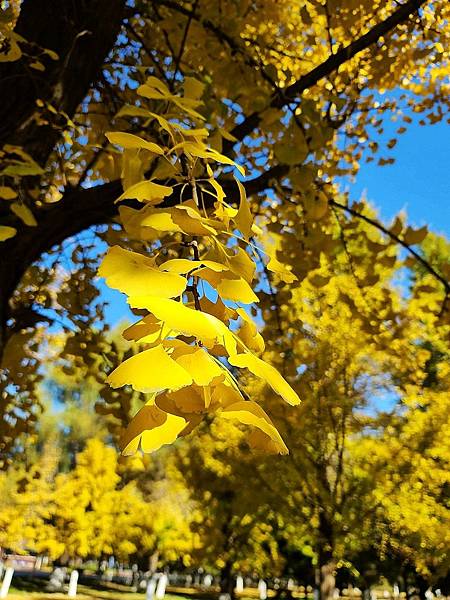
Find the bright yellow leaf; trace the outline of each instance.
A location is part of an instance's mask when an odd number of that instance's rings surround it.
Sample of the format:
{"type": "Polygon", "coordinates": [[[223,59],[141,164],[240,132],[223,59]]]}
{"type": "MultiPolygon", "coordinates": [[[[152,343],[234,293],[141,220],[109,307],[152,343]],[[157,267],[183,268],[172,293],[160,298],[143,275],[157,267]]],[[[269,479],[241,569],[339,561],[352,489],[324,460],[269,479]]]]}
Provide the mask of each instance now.
{"type": "Polygon", "coordinates": [[[259,301],[258,297],[253,291],[250,285],[242,278],[229,273],[218,273],[205,268],[201,268],[194,274],[209,283],[218,293],[222,299],[229,300],[246,304],[250,304],[259,301]]]}
{"type": "Polygon", "coordinates": [[[256,427],[268,436],[277,446],[279,454],[288,454],[289,452],[286,446],[277,430],[266,413],[259,405],[252,401],[241,401],[227,406],[219,413],[221,417],[228,419],[235,420],[246,425],[250,425],[256,427]]]}
{"type": "Polygon", "coordinates": [[[151,404],[146,404],[134,417],[127,428],[121,440],[122,454],[127,455],[134,454],[138,448],[139,442],[143,452],[152,452],[164,445],[173,443],[183,429],[186,425],[186,420],[181,417],[166,413],[156,406],[151,404]]]}
{"type": "Polygon", "coordinates": [[[236,343],[233,335],[223,323],[212,315],[190,308],[179,302],[172,300],[147,296],[134,296],[129,298],[129,304],[134,308],[144,308],[148,310],[158,319],[163,322],[173,331],[189,336],[194,336],[206,346],[210,347],[217,343],[221,344],[226,347],[228,353],[233,353],[233,348],[236,349],[236,343]]]}
{"type": "Polygon", "coordinates": [[[195,384],[199,386],[207,386],[215,379],[220,378],[224,379],[224,373],[225,367],[221,367],[205,350],[196,346],[190,346],[184,343],[182,347],[176,347],[171,357],[190,374],[195,384]]]}
{"type": "Polygon", "coordinates": [[[167,390],[176,390],[191,384],[193,380],[190,374],[170,357],[161,345],[155,347],[139,353],[124,361],[108,376],[107,381],[114,389],[126,385],[131,385],[134,390],[149,393],[155,393],[167,390]]]}
{"type": "Polygon", "coordinates": [[[244,238],[248,240],[251,234],[252,225],[253,221],[253,217],[251,212],[250,207],[243,184],[236,178],[236,182],[238,186],[240,195],[240,202],[238,212],[234,218],[234,222],[236,226],[241,232],[244,238]]]}
{"type": "Polygon", "coordinates": [[[172,192],[172,188],[168,186],[164,186],[150,181],[143,181],[138,183],[137,183],[126,190],[124,192],[116,201],[117,202],[126,199],[135,199],[141,202],[149,203],[153,205],[161,203],[165,197],[170,196],[172,192]]]}
{"type": "Polygon", "coordinates": [[[163,149],[157,144],[143,139],[138,136],[129,133],[123,132],[108,132],[104,134],[110,142],[121,146],[126,149],[130,148],[135,148],[144,149],[158,155],[163,155],[164,153],[163,149]]]}
{"type": "Polygon", "coordinates": [[[179,274],[184,274],[204,266],[216,272],[227,270],[226,266],[220,263],[214,261],[204,260],[174,259],[172,259],[162,263],[159,267],[161,270],[179,274]]]}
{"type": "Polygon", "coordinates": [[[118,246],[113,246],[108,251],[99,269],[99,276],[104,277],[109,286],[129,295],[150,294],[157,297],[177,297],[183,293],[187,284],[187,280],[176,273],[161,272],[153,259],[132,251],[126,250],[118,246]]]}
{"type": "Polygon", "coordinates": [[[274,367],[250,353],[230,356],[228,360],[234,366],[248,369],[255,375],[266,381],[272,388],[279,395],[288,403],[292,405],[298,405],[301,401],[296,393],[288,383],[274,367]]]}

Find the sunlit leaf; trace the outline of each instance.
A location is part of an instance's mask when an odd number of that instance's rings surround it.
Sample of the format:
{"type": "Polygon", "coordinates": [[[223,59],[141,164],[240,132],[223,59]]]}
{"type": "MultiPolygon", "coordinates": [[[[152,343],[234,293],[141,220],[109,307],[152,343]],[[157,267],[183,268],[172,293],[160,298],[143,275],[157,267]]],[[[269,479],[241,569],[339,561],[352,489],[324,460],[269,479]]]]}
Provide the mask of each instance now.
{"type": "Polygon", "coordinates": [[[190,374],[169,356],[162,346],[159,345],[139,353],[124,361],[108,376],[107,381],[111,387],[116,388],[126,385],[131,385],[134,390],[149,393],[155,393],[167,390],[176,390],[191,384],[193,380],[190,374]]]}
{"type": "Polygon", "coordinates": [[[178,274],[160,271],[156,265],[153,259],[132,251],[126,250],[118,246],[113,246],[108,251],[99,269],[99,275],[104,278],[109,286],[129,295],[151,294],[152,296],[171,297],[180,296],[186,288],[187,280],[178,274]]]}
{"type": "Polygon", "coordinates": [[[228,360],[234,366],[248,369],[256,376],[261,378],[269,384],[275,392],[281,396],[286,402],[292,405],[296,405],[300,403],[300,399],[294,390],[274,367],[250,353],[230,356],[228,360]]]}

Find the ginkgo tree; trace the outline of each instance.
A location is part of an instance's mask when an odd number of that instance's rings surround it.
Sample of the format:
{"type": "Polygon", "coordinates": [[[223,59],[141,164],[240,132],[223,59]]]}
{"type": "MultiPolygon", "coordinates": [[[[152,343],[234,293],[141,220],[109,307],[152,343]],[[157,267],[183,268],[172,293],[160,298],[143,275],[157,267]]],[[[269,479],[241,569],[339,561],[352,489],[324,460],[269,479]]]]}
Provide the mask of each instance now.
{"type": "MultiPolygon", "coordinates": [[[[426,238],[427,228],[414,229],[400,217],[391,225],[381,223],[365,206],[339,194],[339,180],[356,174],[364,159],[387,165],[394,160],[396,140],[414,119],[426,125],[441,122],[448,112],[448,3],[444,1],[410,0],[403,2],[278,2],[274,0],[224,2],[155,0],[132,4],[123,0],[95,0],[78,7],[68,0],[6,1],[0,20],[0,117],[0,231],[2,254],[0,265],[0,348],[2,356],[1,461],[7,466],[20,433],[32,430],[40,409],[36,392],[48,326],[60,326],[68,335],[60,354],[79,358],[104,385],[102,393],[112,401],[120,391],[107,390],[102,359],[105,355],[116,365],[121,359],[109,344],[102,304],[94,279],[105,244],[116,247],[106,261],[124,260],[125,252],[135,252],[155,263],[143,262],[157,284],[155,268],[179,295],[159,296],[146,288],[145,294],[154,298],[144,317],[145,328],[175,301],[183,309],[214,315],[227,328],[231,309],[239,315],[232,323],[223,355],[216,362],[208,360],[219,337],[210,330],[202,341],[195,332],[174,331],[133,360],[158,355],[179,366],[186,385],[177,392],[164,387],[157,395],[192,391],[207,385],[189,384],[178,363],[189,360],[183,337],[196,337],[208,369],[223,369],[221,386],[230,387],[224,367],[252,368],[289,396],[289,391],[275,373],[234,336],[259,339],[238,304],[253,302],[264,270],[283,262],[282,274],[274,272],[271,283],[282,305],[284,295],[319,266],[322,254],[330,255],[347,241],[336,231],[335,220],[361,219],[384,234],[372,253],[375,263],[390,259],[385,246],[403,246],[429,273],[436,298],[433,310],[442,325],[448,322],[449,273],[446,264],[432,265],[414,246],[426,238]],[[237,298],[224,301],[226,315],[218,316],[195,307],[197,289],[202,303],[215,302],[201,288],[237,298]],[[245,196],[259,227],[272,233],[271,258],[261,253],[257,230],[251,229],[245,196]],[[380,139],[385,122],[391,118],[400,122],[395,136],[385,144],[380,139]],[[160,269],[165,261],[200,261],[194,274],[178,263],[171,272],[160,269]],[[249,262],[236,266],[253,249],[258,256],[256,278],[250,277],[249,262]],[[237,184],[231,174],[236,162],[247,170],[237,184]],[[170,245],[186,235],[189,246],[170,245]],[[205,260],[227,267],[215,271],[205,260]]],[[[118,384],[131,363],[125,363],[113,376],[118,384]]],[[[267,418],[259,413],[252,416],[266,428],[267,418]]],[[[146,413],[156,414],[157,404],[146,413]]]]}

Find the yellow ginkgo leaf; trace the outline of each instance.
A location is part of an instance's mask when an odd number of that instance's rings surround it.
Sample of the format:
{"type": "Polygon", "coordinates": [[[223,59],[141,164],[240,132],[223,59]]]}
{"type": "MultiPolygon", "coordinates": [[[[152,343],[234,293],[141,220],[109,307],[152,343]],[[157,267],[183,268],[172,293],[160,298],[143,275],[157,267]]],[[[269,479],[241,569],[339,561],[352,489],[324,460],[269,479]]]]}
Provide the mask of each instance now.
{"type": "Polygon", "coordinates": [[[193,380],[189,373],[169,356],[161,345],[159,345],[139,353],[124,361],[108,376],[107,381],[114,389],[126,385],[131,385],[134,390],[149,393],[155,393],[167,390],[176,390],[191,384],[193,380]]]}
{"type": "Polygon", "coordinates": [[[216,317],[221,321],[228,324],[232,320],[239,318],[236,310],[225,305],[223,301],[218,297],[214,302],[205,296],[203,296],[200,300],[201,310],[216,317]]]}
{"type": "Polygon", "coordinates": [[[247,348],[256,352],[261,353],[264,351],[265,347],[264,339],[259,332],[256,325],[246,311],[239,307],[236,311],[242,320],[242,324],[237,332],[239,337],[243,342],[247,348]]]}
{"type": "Polygon", "coordinates": [[[279,444],[275,442],[267,435],[259,429],[255,429],[250,432],[246,439],[248,444],[251,449],[261,452],[265,454],[286,454],[289,452],[281,452],[279,444]]]}
{"type": "Polygon", "coordinates": [[[216,162],[229,165],[236,167],[243,176],[245,176],[245,169],[234,161],[226,156],[222,154],[211,148],[209,148],[203,144],[192,142],[185,142],[181,145],[185,151],[195,157],[214,160],[216,162]]]}
{"type": "Polygon", "coordinates": [[[229,377],[226,381],[217,383],[213,388],[211,396],[211,410],[215,410],[219,408],[223,408],[238,402],[244,401],[244,399],[236,384],[232,385],[229,377]]]}
{"type": "Polygon", "coordinates": [[[126,199],[135,199],[141,202],[149,203],[153,205],[161,203],[165,197],[170,196],[173,191],[171,187],[158,184],[151,181],[144,181],[137,183],[126,190],[123,193],[116,201],[117,202],[126,199]]]}
{"type": "Polygon", "coordinates": [[[21,219],[24,224],[32,227],[37,226],[36,220],[32,212],[25,204],[15,202],[10,205],[11,211],[19,218],[21,219]]]}
{"type": "Polygon", "coordinates": [[[158,269],[153,259],[132,251],[126,250],[118,246],[113,246],[108,251],[99,269],[99,276],[104,277],[109,286],[129,295],[151,294],[152,296],[169,298],[180,296],[186,288],[187,280],[176,273],[163,272],[158,269]]]}
{"type": "Polygon", "coordinates": [[[156,406],[152,404],[147,404],[137,413],[130,423],[121,439],[120,443],[123,455],[130,455],[135,453],[139,446],[139,441],[143,452],[152,452],[164,445],[173,443],[180,433],[185,427],[187,423],[185,419],[181,417],[166,413],[156,406]]]}
{"type": "Polygon", "coordinates": [[[161,332],[161,323],[151,314],[144,317],[144,318],[127,328],[122,332],[122,336],[127,340],[133,340],[138,341],[149,336],[156,334],[161,332]]]}
{"type": "Polygon", "coordinates": [[[183,418],[170,414],[166,414],[166,420],[164,424],[151,430],[144,431],[141,438],[141,448],[144,453],[150,453],[155,451],[164,445],[172,444],[180,434],[181,435],[187,424],[187,421],[183,418]]]}
{"type": "Polygon", "coordinates": [[[17,231],[14,227],[4,226],[0,225],[0,242],[2,242],[15,236],[17,232],[17,231]]]}
{"type": "Polygon", "coordinates": [[[257,357],[249,353],[239,354],[229,357],[230,364],[242,368],[247,368],[255,375],[266,381],[274,391],[278,394],[288,403],[292,405],[298,405],[300,400],[297,394],[287,382],[275,368],[257,357]]]}
{"type": "Polygon", "coordinates": [[[0,198],[6,200],[11,200],[17,197],[17,192],[12,188],[8,186],[0,186],[0,198]]]}
{"type": "Polygon", "coordinates": [[[126,149],[137,148],[147,150],[158,155],[163,155],[164,153],[163,149],[155,143],[143,139],[138,136],[124,132],[108,132],[104,134],[110,142],[121,146],[126,149]]]}
{"type": "Polygon", "coordinates": [[[236,342],[233,335],[223,323],[213,316],[194,309],[190,308],[179,302],[172,300],[147,296],[131,296],[128,301],[132,308],[144,308],[148,310],[159,320],[163,322],[173,331],[189,336],[194,336],[206,346],[210,347],[217,343],[222,344],[227,350],[231,354],[236,352],[236,342]]]}
{"type": "Polygon", "coordinates": [[[267,269],[272,272],[276,274],[280,279],[286,283],[291,283],[297,280],[297,277],[284,265],[274,256],[271,256],[269,261],[267,264],[267,269]]]}
{"type": "Polygon", "coordinates": [[[258,297],[254,292],[249,284],[242,278],[229,273],[219,273],[206,268],[201,268],[195,272],[195,275],[208,282],[218,293],[221,298],[225,300],[229,300],[246,304],[250,304],[259,301],[258,297]]]}
{"type": "Polygon", "coordinates": [[[202,388],[193,385],[178,391],[157,395],[156,403],[162,410],[178,416],[182,416],[187,419],[191,420],[201,413],[205,412],[205,401],[202,388]]]}
{"type": "Polygon", "coordinates": [[[240,195],[240,202],[238,212],[234,218],[234,222],[236,226],[241,232],[244,238],[248,240],[251,234],[253,219],[251,212],[250,207],[243,184],[236,178],[236,182],[238,186],[240,195]]]}
{"type": "Polygon", "coordinates": [[[196,100],[200,98],[202,95],[205,87],[204,83],[192,77],[186,77],[183,83],[184,95],[188,98],[192,98],[196,100]]]}
{"type": "Polygon", "coordinates": [[[220,363],[216,362],[205,350],[197,346],[191,346],[184,344],[175,349],[171,356],[181,366],[190,374],[195,384],[199,386],[207,386],[214,380],[218,378],[224,378],[225,367],[220,366],[220,363]]]}
{"type": "Polygon", "coordinates": [[[235,274],[243,278],[249,283],[251,283],[254,277],[256,267],[255,263],[243,249],[238,247],[232,255],[225,251],[224,261],[235,274]]]}
{"type": "Polygon", "coordinates": [[[280,454],[288,454],[289,452],[280,435],[268,416],[265,412],[259,405],[252,401],[241,401],[227,406],[218,414],[222,417],[227,419],[236,420],[246,425],[250,425],[256,427],[268,436],[276,445],[280,454]]]}
{"type": "Polygon", "coordinates": [[[206,267],[217,272],[227,270],[226,266],[220,263],[214,261],[204,260],[172,259],[161,264],[159,267],[162,271],[166,271],[179,274],[185,274],[201,267],[206,267]]]}
{"type": "Polygon", "coordinates": [[[123,223],[129,228],[131,224],[136,229],[136,227],[151,228],[155,235],[155,240],[160,234],[160,232],[180,232],[195,236],[204,235],[216,234],[217,230],[213,227],[217,222],[204,218],[194,210],[187,206],[180,206],[182,205],[161,210],[149,208],[140,214],[136,211],[133,212],[127,211],[129,215],[128,222],[123,223]],[[130,216],[133,220],[130,224],[130,216]]]}

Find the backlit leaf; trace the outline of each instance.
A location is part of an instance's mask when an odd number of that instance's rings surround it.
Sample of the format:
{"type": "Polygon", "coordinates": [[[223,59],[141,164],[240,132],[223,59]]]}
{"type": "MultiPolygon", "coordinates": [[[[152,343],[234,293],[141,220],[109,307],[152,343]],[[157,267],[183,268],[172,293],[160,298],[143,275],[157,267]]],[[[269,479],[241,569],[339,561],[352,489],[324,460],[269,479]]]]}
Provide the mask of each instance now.
{"type": "Polygon", "coordinates": [[[126,250],[118,246],[113,246],[108,251],[99,269],[99,275],[105,278],[109,286],[129,295],[151,294],[152,296],[171,297],[176,297],[182,294],[186,287],[187,280],[176,273],[163,272],[158,269],[153,259],[132,251],[126,250]]]}
{"type": "Polygon", "coordinates": [[[135,199],[141,202],[152,204],[158,204],[162,202],[164,198],[171,195],[173,191],[171,187],[158,184],[151,181],[144,181],[137,183],[126,190],[123,193],[116,201],[117,202],[126,199],[135,199]]]}
{"type": "Polygon", "coordinates": [[[149,393],[155,393],[167,390],[176,390],[191,384],[193,380],[190,374],[172,359],[167,353],[162,346],[157,346],[139,353],[124,361],[108,376],[107,381],[111,387],[116,388],[126,385],[131,385],[134,390],[149,393]]]}
{"type": "Polygon", "coordinates": [[[243,368],[247,368],[255,375],[266,381],[272,388],[279,395],[288,403],[292,405],[296,405],[300,403],[300,399],[294,390],[274,367],[250,353],[240,354],[228,357],[231,365],[243,368]]]}

